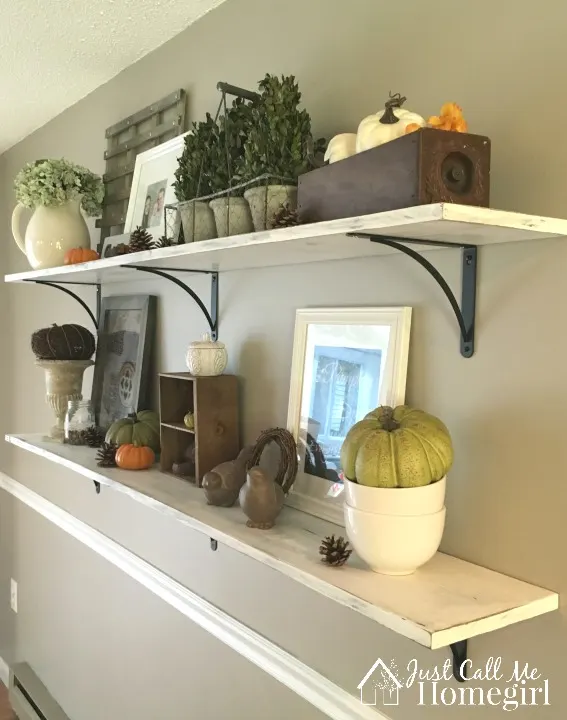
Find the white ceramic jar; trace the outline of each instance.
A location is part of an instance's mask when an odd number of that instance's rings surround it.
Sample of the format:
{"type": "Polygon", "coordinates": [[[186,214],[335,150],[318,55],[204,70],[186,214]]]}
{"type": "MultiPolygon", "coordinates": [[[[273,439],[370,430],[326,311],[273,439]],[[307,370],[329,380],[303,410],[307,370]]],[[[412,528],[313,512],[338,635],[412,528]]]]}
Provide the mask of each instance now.
{"type": "Polygon", "coordinates": [[[220,342],[211,340],[210,334],[206,332],[201,341],[192,342],[189,347],[187,352],[186,359],[187,366],[191,374],[195,376],[217,376],[222,374],[227,365],[228,358],[226,349],[224,344],[220,342]]]}

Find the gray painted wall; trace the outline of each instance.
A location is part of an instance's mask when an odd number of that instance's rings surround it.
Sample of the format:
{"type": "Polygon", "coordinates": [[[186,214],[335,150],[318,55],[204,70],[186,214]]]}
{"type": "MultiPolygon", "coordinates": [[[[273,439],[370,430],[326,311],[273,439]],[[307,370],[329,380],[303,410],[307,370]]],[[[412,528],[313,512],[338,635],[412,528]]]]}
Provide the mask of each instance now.
{"type": "MultiPolygon", "coordinates": [[[[440,0],[422,4],[290,0],[286,3],[231,0],[0,157],[1,266],[12,271],[26,270],[26,261],[10,241],[9,216],[13,200],[7,186],[24,161],[60,154],[102,172],[105,127],[179,86],[188,90],[192,120],[217,106],[216,80],[252,87],[265,72],[296,73],[318,134],[352,130],[363,116],[378,109],[389,90],[403,92],[417,111],[434,113],[445,100],[459,100],[474,131],[489,135],[493,141],[492,206],[550,215],[565,216],[567,148],[560,123],[567,103],[561,91],[567,52],[563,36],[565,9],[559,0],[521,8],[511,0],[462,6],[440,0]]],[[[441,293],[421,269],[402,257],[234,273],[221,277],[221,333],[230,355],[229,370],[241,376],[244,439],[250,441],[266,426],[285,423],[295,308],[310,306],[411,304],[414,309],[407,400],[442,416],[453,431],[457,455],[448,493],[448,523],[442,548],[458,556],[560,592],[567,588],[564,557],[567,453],[562,430],[566,400],[564,316],[567,245],[559,240],[483,249],[481,253],[477,353],[469,362],[460,358],[454,319],[441,293]]],[[[319,718],[320,714],[56,528],[2,494],[0,506],[0,657],[28,660],[74,720],[211,718],[319,718]],[[9,611],[9,575],[20,582],[20,611],[16,618],[9,611]]],[[[295,654],[352,692],[376,657],[394,658],[401,669],[414,657],[425,667],[444,662],[446,651],[428,652],[225,548],[212,555],[207,539],[110,491],[97,496],[86,480],[31,456],[2,449],[2,469],[123,544],[295,654]]],[[[3,353],[1,430],[39,433],[50,425],[42,374],[34,366],[28,338],[34,329],[55,322],[87,322],[79,307],[48,288],[1,286],[3,353]]],[[[516,659],[537,666],[550,681],[552,707],[519,709],[520,717],[559,720],[567,709],[563,678],[567,671],[565,614],[560,612],[471,641],[474,665],[501,654],[507,667],[516,659]]],[[[115,293],[146,289],[159,295],[158,370],[182,370],[186,345],[205,329],[202,318],[178,289],[147,281],[111,289],[115,293]]],[[[440,251],[433,260],[457,287],[459,272],[458,253],[440,251]]],[[[428,720],[447,715],[466,720],[472,710],[420,707],[420,717],[428,720]]],[[[391,717],[404,720],[415,717],[416,693],[406,693],[391,717]]],[[[499,718],[502,709],[487,706],[476,711],[481,718],[499,718]]]]}

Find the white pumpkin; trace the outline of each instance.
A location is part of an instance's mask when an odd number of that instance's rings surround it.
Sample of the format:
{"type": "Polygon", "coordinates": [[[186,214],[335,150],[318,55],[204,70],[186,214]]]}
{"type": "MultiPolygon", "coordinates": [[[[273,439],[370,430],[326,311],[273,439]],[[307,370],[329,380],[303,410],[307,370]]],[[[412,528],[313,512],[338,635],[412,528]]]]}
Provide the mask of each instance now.
{"type": "Polygon", "coordinates": [[[408,125],[415,124],[422,128],[426,123],[423,117],[415,113],[405,110],[401,107],[406,98],[397,95],[391,97],[385,104],[385,109],[373,115],[368,116],[362,120],[358,128],[356,142],[356,152],[361,152],[373,148],[404,135],[408,125]]]}
{"type": "Polygon", "coordinates": [[[329,164],[342,160],[356,154],[356,147],[357,135],[354,133],[343,133],[333,137],[329,142],[324,158],[324,160],[329,162],[329,164]]]}

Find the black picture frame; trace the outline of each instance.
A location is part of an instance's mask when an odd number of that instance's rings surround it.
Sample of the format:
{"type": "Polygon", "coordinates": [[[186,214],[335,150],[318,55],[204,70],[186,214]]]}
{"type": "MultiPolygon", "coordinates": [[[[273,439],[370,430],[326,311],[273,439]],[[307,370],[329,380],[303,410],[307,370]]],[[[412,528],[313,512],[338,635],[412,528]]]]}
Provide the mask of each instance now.
{"type": "Polygon", "coordinates": [[[117,419],[125,417],[130,413],[149,408],[151,400],[152,346],[156,331],[157,297],[152,295],[119,295],[104,297],[101,302],[101,307],[92,391],[92,402],[98,426],[106,430],[117,419]]]}

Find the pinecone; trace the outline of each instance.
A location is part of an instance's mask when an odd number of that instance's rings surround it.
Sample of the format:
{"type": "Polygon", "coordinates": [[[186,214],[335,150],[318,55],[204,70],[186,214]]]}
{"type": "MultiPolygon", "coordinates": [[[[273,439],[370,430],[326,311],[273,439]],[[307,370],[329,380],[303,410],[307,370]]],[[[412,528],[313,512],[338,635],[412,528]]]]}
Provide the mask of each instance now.
{"type": "Polygon", "coordinates": [[[289,204],[282,204],[274,217],[272,225],[274,229],[295,226],[299,225],[299,220],[297,211],[290,208],[289,204]]]}
{"type": "Polygon", "coordinates": [[[105,437],[105,433],[102,429],[95,426],[91,426],[85,430],[84,435],[84,443],[88,446],[94,448],[99,448],[103,444],[105,437]]]}
{"type": "Polygon", "coordinates": [[[132,253],[153,249],[155,246],[152,235],[139,226],[130,234],[129,248],[129,252],[132,253]]]}
{"type": "Polygon", "coordinates": [[[116,462],[115,457],[118,445],[114,443],[108,443],[104,442],[100,448],[97,453],[96,460],[97,458],[97,465],[100,467],[116,467],[116,462]]]}
{"type": "Polygon", "coordinates": [[[346,541],[344,537],[340,536],[336,538],[332,535],[324,538],[318,552],[322,555],[322,562],[334,566],[343,566],[349,558],[352,552],[348,541],[346,541]]]}
{"type": "Polygon", "coordinates": [[[165,235],[163,235],[163,236],[159,238],[155,244],[156,249],[157,248],[163,248],[170,247],[174,245],[173,241],[170,239],[165,235]]]}

